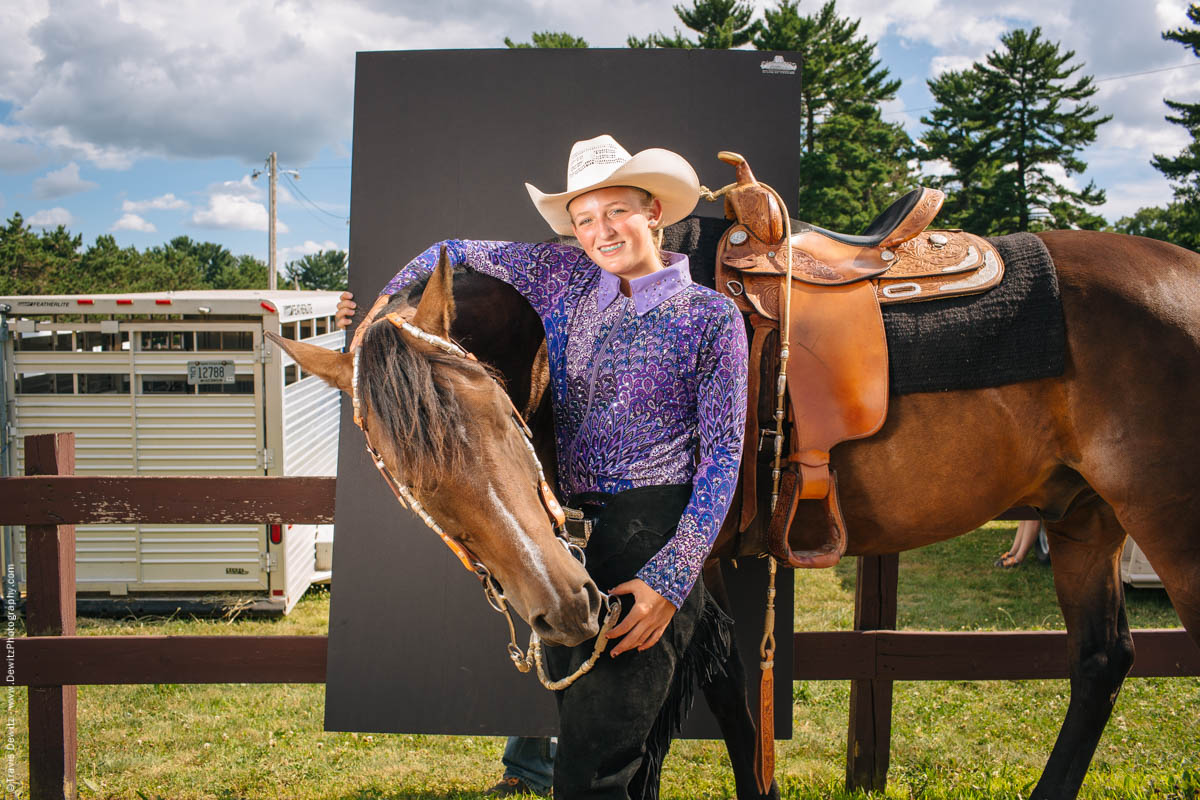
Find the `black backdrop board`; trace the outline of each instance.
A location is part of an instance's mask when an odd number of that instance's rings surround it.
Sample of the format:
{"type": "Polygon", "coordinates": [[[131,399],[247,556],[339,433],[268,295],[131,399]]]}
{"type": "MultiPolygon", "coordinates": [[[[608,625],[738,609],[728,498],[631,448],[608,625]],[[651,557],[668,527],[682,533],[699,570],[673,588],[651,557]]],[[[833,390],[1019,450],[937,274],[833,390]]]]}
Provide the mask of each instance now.
{"type": "MultiPolygon", "coordinates": [[[[665,147],[686,156],[707,186],[715,188],[733,181],[733,170],[714,157],[722,148],[746,154],[757,176],[791,198],[798,192],[799,77],[762,68],[774,55],[749,51],[583,50],[364,52],[356,59],[350,284],[363,311],[401,265],[435,241],[453,237],[537,241],[553,235],[528,200],[524,180],[550,192],[565,189],[566,162],[571,142],[609,132],[632,153],[648,147],[665,147]]],[[[555,731],[554,701],[533,676],[517,674],[506,654],[507,631],[502,618],[488,607],[478,584],[431,531],[397,504],[370,462],[344,402],[336,502],[335,580],[331,608],[325,723],[329,730],[451,734],[547,734],[555,731]]],[[[765,592],[765,562],[753,558],[727,568],[743,657],[755,685],[765,592]]],[[[776,662],[785,677],[791,664],[791,574],[780,570],[776,662]]],[[[777,736],[791,737],[791,681],[776,681],[777,736]]],[[[685,733],[694,736],[718,736],[701,696],[685,733]]],[[[698,214],[721,216],[721,203],[701,203],[698,214]]]]}

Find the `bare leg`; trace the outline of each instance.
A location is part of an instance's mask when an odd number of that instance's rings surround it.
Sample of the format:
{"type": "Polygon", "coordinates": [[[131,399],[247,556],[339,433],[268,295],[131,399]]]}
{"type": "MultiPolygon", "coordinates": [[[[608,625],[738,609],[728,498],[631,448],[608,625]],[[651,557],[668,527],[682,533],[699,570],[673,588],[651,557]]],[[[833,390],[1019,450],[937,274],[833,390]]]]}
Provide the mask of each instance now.
{"type": "Polygon", "coordinates": [[[1014,567],[1023,561],[1037,537],[1041,524],[1041,520],[1021,520],[1018,525],[1012,546],[994,564],[999,567],[1014,567]]]}

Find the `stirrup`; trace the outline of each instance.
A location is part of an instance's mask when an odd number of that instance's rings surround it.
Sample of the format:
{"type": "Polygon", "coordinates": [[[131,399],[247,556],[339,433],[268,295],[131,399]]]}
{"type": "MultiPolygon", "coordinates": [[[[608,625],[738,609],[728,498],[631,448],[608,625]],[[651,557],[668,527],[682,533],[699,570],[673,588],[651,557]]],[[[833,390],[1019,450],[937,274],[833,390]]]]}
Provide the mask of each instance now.
{"type": "Polygon", "coordinates": [[[819,498],[825,511],[830,537],[827,543],[816,549],[796,551],[791,550],[788,535],[802,494],[800,475],[794,467],[790,467],[782,473],[780,485],[780,497],[770,521],[768,532],[768,547],[772,556],[788,567],[797,568],[824,568],[837,565],[847,548],[846,526],[838,497],[836,471],[829,469],[829,488],[824,497],[819,498]]]}

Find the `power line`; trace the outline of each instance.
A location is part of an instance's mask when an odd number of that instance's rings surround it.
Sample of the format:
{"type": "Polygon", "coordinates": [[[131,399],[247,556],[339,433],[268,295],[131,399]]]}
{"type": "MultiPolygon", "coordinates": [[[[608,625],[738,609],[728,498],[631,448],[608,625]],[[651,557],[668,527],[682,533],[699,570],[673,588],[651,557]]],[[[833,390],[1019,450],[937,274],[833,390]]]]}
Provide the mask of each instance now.
{"type": "Polygon", "coordinates": [[[1185,68],[1200,66],[1200,61],[1192,63],[1154,69],[1096,79],[1092,82],[1098,83],[1139,76],[1185,68]]]}
{"type": "MultiPolygon", "coordinates": [[[[1092,83],[1098,83],[1107,82],[1175,70],[1200,66],[1200,61],[1190,63],[1124,74],[1117,75],[1094,79],[1092,83]]],[[[918,112],[932,109],[938,107],[935,105],[929,105],[927,106],[901,109],[884,112],[884,115],[892,115],[911,112],[918,112]]]]}
{"type": "Polygon", "coordinates": [[[285,178],[290,188],[294,191],[310,206],[314,209],[341,222],[347,222],[348,218],[326,210],[320,207],[305,194],[299,188],[288,174],[284,173],[285,178]]]}

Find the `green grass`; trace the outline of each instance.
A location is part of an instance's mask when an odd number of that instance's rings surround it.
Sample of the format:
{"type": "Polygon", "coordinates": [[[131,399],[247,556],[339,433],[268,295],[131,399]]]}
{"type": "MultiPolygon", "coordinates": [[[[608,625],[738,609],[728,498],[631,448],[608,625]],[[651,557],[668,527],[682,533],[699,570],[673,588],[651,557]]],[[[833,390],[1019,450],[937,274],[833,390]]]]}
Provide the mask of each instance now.
{"type": "MultiPolygon", "coordinates": [[[[322,731],[324,687],[304,685],[80,686],[79,691],[79,791],[83,798],[221,798],[357,799],[378,798],[474,798],[499,777],[501,738],[348,734],[322,731]]],[[[889,798],[996,800],[1027,796],[1051,748],[1067,702],[1065,681],[983,682],[898,682],[895,687],[889,798]]],[[[976,533],[901,556],[899,615],[903,629],[1061,629],[1049,569],[1031,560],[1015,570],[994,570],[992,561],[1011,541],[1013,525],[998,523],[976,533]]],[[[1200,799],[1200,678],[1130,679],[1126,684],[1083,789],[1083,798],[1200,799]]],[[[794,683],[794,739],[779,743],[779,777],[787,799],[862,797],[843,791],[849,683],[827,681],[794,683]]],[[[185,619],[79,620],[81,634],[316,634],[326,632],[329,592],[313,591],[284,619],[195,620],[185,619]]],[[[672,800],[733,797],[733,785],[721,742],[678,741],[664,769],[663,797],[672,800]]],[[[796,574],[796,629],[849,629],[852,621],[854,562],[829,570],[796,574]]],[[[1129,614],[1133,627],[1176,627],[1179,623],[1162,591],[1130,591],[1129,614]]],[[[19,725],[18,752],[24,769],[24,729],[19,725]]],[[[18,690],[20,720],[24,718],[24,690],[18,690]]]]}

